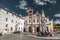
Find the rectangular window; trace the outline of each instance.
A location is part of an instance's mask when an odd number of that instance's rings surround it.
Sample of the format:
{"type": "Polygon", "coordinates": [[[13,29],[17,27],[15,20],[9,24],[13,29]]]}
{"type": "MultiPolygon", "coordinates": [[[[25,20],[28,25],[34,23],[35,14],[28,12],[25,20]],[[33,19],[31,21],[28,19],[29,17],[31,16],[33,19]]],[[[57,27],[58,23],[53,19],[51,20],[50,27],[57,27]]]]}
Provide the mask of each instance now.
{"type": "Polygon", "coordinates": [[[5,29],[6,31],[8,30],[6,29],[5,29]]]}
{"type": "Polygon", "coordinates": [[[12,21],[13,23],[13,18],[12,21]]]}
{"type": "Polygon", "coordinates": [[[17,24],[17,21],[16,22],[17,24]]]}
{"type": "Polygon", "coordinates": [[[39,20],[36,21],[39,22],[39,20]]]}
{"type": "Polygon", "coordinates": [[[8,10],[7,13],[8,15],[8,10]]]}
{"type": "Polygon", "coordinates": [[[35,22],[35,19],[32,21],[35,22]]]}
{"type": "Polygon", "coordinates": [[[12,15],[13,17],[13,14],[12,15]]]}
{"type": "Polygon", "coordinates": [[[6,27],[8,27],[8,24],[6,24],[6,27]]]}
{"type": "Polygon", "coordinates": [[[11,32],[13,30],[12,26],[11,28],[11,32]]]}
{"type": "Polygon", "coordinates": [[[32,14],[29,14],[29,16],[32,16],[32,14]]]}
{"type": "Polygon", "coordinates": [[[29,24],[31,21],[32,20],[29,20],[29,24]]]}
{"type": "Polygon", "coordinates": [[[6,21],[8,21],[8,18],[6,18],[6,21]]]}

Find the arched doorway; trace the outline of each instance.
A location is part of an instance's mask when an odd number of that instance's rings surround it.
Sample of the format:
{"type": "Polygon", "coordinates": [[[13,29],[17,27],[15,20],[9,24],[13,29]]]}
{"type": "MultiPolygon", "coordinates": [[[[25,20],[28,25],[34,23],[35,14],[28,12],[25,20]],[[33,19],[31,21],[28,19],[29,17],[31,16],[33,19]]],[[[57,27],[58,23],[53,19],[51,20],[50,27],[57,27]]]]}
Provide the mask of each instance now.
{"type": "Polygon", "coordinates": [[[41,31],[40,30],[40,27],[37,27],[37,32],[41,31]]]}
{"type": "Polygon", "coordinates": [[[32,33],[32,27],[29,27],[29,32],[32,33]]]}
{"type": "Polygon", "coordinates": [[[26,28],[24,28],[24,32],[26,32],[26,28]]]}

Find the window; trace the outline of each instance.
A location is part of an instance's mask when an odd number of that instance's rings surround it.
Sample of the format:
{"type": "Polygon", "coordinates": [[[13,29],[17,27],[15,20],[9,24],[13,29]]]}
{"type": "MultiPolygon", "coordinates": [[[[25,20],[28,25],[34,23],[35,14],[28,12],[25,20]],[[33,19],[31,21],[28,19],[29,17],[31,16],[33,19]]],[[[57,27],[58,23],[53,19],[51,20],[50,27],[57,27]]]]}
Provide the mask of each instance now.
{"type": "Polygon", "coordinates": [[[8,24],[6,24],[6,27],[8,27],[8,24]]]}
{"type": "Polygon", "coordinates": [[[6,31],[8,30],[6,29],[5,29],[6,31]]]}
{"type": "Polygon", "coordinates": [[[8,10],[7,13],[8,15],[8,10]]]}
{"type": "Polygon", "coordinates": [[[13,18],[12,21],[13,23],[13,18]]]}
{"type": "Polygon", "coordinates": [[[13,14],[12,15],[13,17],[13,14]]]}
{"type": "Polygon", "coordinates": [[[48,22],[46,21],[48,20],[44,19],[45,22],[48,22]]]}
{"type": "Polygon", "coordinates": [[[44,23],[44,20],[41,20],[42,23],[44,23]]]}
{"type": "Polygon", "coordinates": [[[6,18],[6,21],[8,21],[8,18],[6,18]]]}
{"type": "Polygon", "coordinates": [[[35,19],[32,21],[35,22],[35,19]]]}
{"type": "Polygon", "coordinates": [[[32,11],[29,11],[29,13],[32,13],[32,11]]]}
{"type": "Polygon", "coordinates": [[[36,21],[39,22],[39,20],[36,21]]]}
{"type": "Polygon", "coordinates": [[[29,24],[31,21],[32,20],[29,20],[29,24]]]}
{"type": "Polygon", "coordinates": [[[13,30],[12,26],[11,28],[11,32],[13,30]]]}
{"type": "Polygon", "coordinates": [[[17,21],[16,22],[17,24],[17,21]]]}
{"type": "Polygon", "coordinates": [[[29,16],[32,16],[32,14],[29,14],[29,16]]]}

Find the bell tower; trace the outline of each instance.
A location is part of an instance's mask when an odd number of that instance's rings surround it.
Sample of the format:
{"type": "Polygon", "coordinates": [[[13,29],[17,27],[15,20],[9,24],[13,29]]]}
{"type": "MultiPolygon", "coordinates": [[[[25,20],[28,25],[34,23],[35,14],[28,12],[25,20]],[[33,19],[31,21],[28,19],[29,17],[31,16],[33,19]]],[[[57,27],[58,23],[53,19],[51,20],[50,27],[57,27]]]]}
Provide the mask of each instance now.
{"type": "Polygon", "coordinates": [[[27,10],[29,18],[32,18],[33,13],[33,9],[29,8],[31,9],[27,10]]]}

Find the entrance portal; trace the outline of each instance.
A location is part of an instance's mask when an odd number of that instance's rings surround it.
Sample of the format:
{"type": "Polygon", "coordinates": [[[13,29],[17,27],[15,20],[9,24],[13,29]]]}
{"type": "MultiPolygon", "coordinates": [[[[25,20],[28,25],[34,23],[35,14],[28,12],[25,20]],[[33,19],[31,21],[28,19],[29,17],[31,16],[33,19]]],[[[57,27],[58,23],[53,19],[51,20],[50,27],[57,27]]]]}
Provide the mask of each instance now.
{"type": "Polygon", "coordinates": [[[29,27],[29,32],[32,33],[32,27],[29,27]]]}
{"type": "Polygon", "coordinates": [[[40,30],[40,27],[37,27],[37,32],[41,31],[40,30]]]}

